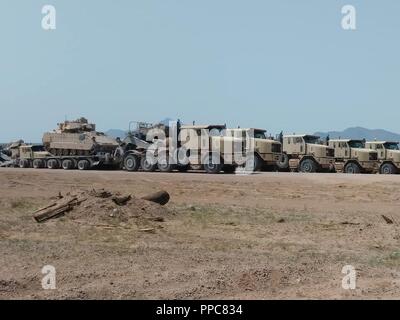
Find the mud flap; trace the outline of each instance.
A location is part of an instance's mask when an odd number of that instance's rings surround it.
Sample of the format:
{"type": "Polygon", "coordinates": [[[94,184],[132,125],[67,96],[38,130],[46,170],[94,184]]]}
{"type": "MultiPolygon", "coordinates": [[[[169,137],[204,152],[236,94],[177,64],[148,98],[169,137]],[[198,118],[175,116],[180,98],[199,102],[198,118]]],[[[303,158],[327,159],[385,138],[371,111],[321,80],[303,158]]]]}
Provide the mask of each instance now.
{"type": "Polygon", "coordinates": [[[338,173],[343,173],[344,169],[344,163],[340,162],[336,162],[334,165],[335,171],[338,173]]]}
{"type": "Polygon", "coordinates": [[[290,159],[289,162],[289,166],[290,170],[294,170],[297,171],[299,167],[300,161],[299,159],[290,159]]]}

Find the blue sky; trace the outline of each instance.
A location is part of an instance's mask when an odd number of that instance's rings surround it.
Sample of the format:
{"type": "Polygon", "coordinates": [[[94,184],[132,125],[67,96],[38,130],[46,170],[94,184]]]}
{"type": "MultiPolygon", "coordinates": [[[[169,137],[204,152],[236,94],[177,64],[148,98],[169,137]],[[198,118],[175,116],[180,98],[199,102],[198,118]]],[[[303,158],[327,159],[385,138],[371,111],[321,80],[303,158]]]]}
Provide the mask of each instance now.
{"type": "Polygon", "coordinates": [[[129,120],[156,121],[166,117],[179,118],[184,122],[213,123],[267,128],[269,132],[310,132],[334,129],[338,130],[357,125],[373,128],[382,128],[399,132],[400,98],[399,82],[400,72],[400,1],[396,0],[324,0],[115,0],[45,0],[0,0],[0,110],[0,142],[21,137],[39,142],[43,132],[52,129],[67,116],[70,120],[83,115],[97,123],[100,129],[127,128],[129,120]],[[346,4],[355,5],[357,12],[357,31],[344,31],[341,27],[341,7],[346,4]],[[57,30],[45,32],[41,27],[41,7],[46,4],[54,5],[57,11],[57,30]]]}

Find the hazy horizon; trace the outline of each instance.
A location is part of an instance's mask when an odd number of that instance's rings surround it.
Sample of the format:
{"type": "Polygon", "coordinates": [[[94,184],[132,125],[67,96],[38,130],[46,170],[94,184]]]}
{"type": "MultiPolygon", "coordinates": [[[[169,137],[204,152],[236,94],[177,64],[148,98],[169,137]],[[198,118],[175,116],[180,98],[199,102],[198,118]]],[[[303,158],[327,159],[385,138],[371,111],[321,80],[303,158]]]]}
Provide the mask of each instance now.
{"type": "Polygon", "coordinates": [[[397,40],[400,29],[400,2],[394,0],[370,1],[266,0],[222,0],[218,1],[138,0],[103,1],[51,0],[57,12],[57,30],[45,31],[41,26],[43,1],[3,0],[0,5],[0,34],[2,40],[0,90],[0,143],[20,138],[30,141],[40,141],[43,132],[52,130],[67,117],[71,120],[83,116],[96,123],[99,130],[127,129],[130,120],[153,122],[169,117],[188,123],[224,123],[232,127],[265,127],[270,133],[287,132],[310,132],[340,130],[357,126],[400,132],[398,124],[400,93],[398,87],[400,72],[400,46],[397,40]],[[357,14],[357,30],[347,32],[341,28],[342,6],[348,4],[355,6],[357,14]]]}

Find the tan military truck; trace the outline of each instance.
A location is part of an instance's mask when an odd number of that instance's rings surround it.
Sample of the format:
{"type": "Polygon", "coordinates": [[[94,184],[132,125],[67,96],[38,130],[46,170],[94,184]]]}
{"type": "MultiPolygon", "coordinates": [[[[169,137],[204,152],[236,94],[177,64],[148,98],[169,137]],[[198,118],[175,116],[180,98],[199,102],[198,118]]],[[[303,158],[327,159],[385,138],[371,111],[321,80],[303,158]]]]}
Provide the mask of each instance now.
{"type": "Polygon", "coordinates": [[[377,151],[378,155],[379,165],[379,174],[396,174],[400,172],[400,157],[399,142],[383,141],[369,141],[371,142],[366,142],[365,147],[377,151]]]}
{"type": "Polygon", "coordinates": [[[12,157],[15,161],[15,165],[21,168],[45,168],[45,162],[47,158],[53,156],[45,150],[43,146],[39,145],[27,145],[23,144],[13,149],[13,155],[12,157]]]}
{"type": "Polygon", "coordinates": [[[373,173],[377,172],[379,167],[378,160],[378,155],[376,151],[365,147],[365,142],[361,140],[349,139],[330,139],[329,142],[329,146],[335,150],[335,170],[338,172],[342,172],[350,174],[367,173],[373,173]]]}
{"type": "MultiPolygon", "coordinates": [[[[229,137],[235,138],[240,140],[244,143],[242,153],[244,155],[249,155],[245,166],[252,171],[258,171],[264,169],[277,169],[277,163],[281,158],[282,150],[282,146],[281,142],[267,138],[266,131],[267,130],[254,128],[240,128],[236,129],[227,129],[224,131],[225,135],[222,139],[226,139],[229,137]]],[[[223,159],[231,158],[230,152],[223,152],[223,159]]],[[[237,166],[240,164],[233,160],[233,164],[237,166]]],[[[240,154],[238,158],[240,159],[240,154]]]]}
{"type": "Polygon", "coordinates": [[[256,171],[260,170],[265,167],[275,167],[281,155],[281,143],[267,138],[265,134],[266,130],[249,128],[247,129],[226,129],[226,125],[181,125],[177,130],[178,139],[175,145],[175,154],[170,154],[173,137],[168,136],[160,149],[151,147],[146,152],[146,159],[141,168],[146,171],[153,171],[157,166],[160,171],[167,172],[177,169],[181,171],[185,171],[189,168],[196,169],[203,169],[208,173],[218,173],[222,171],[227,173],[235,171],[238,166],[242,167],[247,170],[256,171]]]}
{"type": "Polygon", "coordinates": [[[296,134],[292,135],[283,135],[283,152],[280,161],[278,161],[278,167],[282,170],[301,171],[299,172],[310,173],[324,171],[330,171],[334,169],[334,150],[330,147],[320,144],[319,141],[320,137],[318,136],[303,134],[296,134]]]}
{"type": "MultiPolygon", "coordinates": [[[[215,143],[214,137],[221,137],[221,131],[227,127],[224,125],[179,125],[175,127],[170,127],[160,128],[156,126],[146,134],[146,141],[152,144],[145,150],[145,156],[142,158],[141,165],[142,170],[149,172],[157,169],[162,172],[170,172],[174,170],[185,171],[190,168],[195,169],[202,169],[204,160],[210,153],[212,143],[215,143]]],[[[209,167],[206,163],[203,168],[208,172],[222,171],[219,159],[214,167],[211,163],[209,167]]],[[[230,170],[230,166],[223,169],[230,170]]]]}

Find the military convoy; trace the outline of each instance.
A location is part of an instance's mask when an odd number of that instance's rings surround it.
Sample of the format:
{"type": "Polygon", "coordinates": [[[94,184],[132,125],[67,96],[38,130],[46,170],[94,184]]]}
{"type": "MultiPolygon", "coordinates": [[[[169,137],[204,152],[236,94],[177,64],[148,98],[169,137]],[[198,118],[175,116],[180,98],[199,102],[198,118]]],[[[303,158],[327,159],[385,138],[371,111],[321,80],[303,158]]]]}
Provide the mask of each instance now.
{"type": "Polygon", "coordinates": [[[376,173],[379,168],[378,160],[378,156],[376,151],[368,148],[365,146],[365,142],[361,140],[345,139],[333,139],[329,141],[329,146],[334,149],[335,163],[335,170],[338,172],[342,172],[350,174],[367,173],[376,173]]]}
{"type": "Polygon", "coordinates": [[[400,172],[400,151],[398,142],[380,141],[366,142],[362,140],[342,139],[327,140],[325,145],[318,136],[305,134],[281,135],[278,140],[267,136],[266,130],[251,128],[228,128],[224,125],[181,125],[180,121],[168,125],[162,124],[151,124],[138,122],[135,131],[130,128],[125,139],[115,139],[97,131],[95,124],[89,122],[84,117],[73,121],[66,121],[59,124],[56,130],[43,134],[42,145],[26,144],[22,141],[18,141],[0,150],[0,166],[10,166],[24,168],[74,169],[85,170],[97,167],[109,167],[135,171],[140,170],[150,172],[157,170],[161,172],[196,170],[201,169],[208,173],[231,172],[238,170],[248,171],[274,170],[310,173],[319,172],[369,173],[394,174],[400,172]]]}

